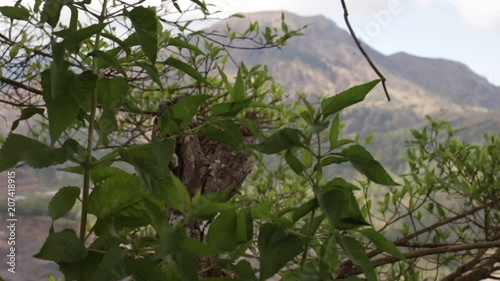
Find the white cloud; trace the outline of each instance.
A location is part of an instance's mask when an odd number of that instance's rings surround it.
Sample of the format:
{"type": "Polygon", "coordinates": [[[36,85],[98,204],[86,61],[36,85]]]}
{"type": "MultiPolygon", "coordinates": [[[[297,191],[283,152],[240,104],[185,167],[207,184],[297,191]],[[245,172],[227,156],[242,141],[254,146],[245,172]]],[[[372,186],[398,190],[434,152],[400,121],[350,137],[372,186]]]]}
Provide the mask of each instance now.
{"type": "Polygon", "coordinates": [[[459,11],[461,15],[464,22],[470,27],[475,29],[484,30],[491,30],[500,27],[500,1],[484,0],[477,0],[473,1],[469,0],[445,0],[449,3],[455,6],[459,11]]]}

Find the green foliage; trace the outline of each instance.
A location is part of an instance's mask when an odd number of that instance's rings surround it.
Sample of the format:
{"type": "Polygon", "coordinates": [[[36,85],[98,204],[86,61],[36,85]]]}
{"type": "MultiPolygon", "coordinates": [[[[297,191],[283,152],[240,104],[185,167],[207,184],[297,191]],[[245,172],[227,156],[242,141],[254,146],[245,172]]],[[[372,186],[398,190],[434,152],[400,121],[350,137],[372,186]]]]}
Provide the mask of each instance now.
{"type": "MultiPolygon", "coordinates": [[[[217,272],[232,273],[242,280],[265,280],[277,274],[289,279],[296,274],[316,281],[342,277],[342,262],[351,262],[361,268],[361,272],[349,274],[353,276],[363,273],[368,280],[377,280],[376,273],[365,249],[365,236],[380,249],[400,259],[405,259],[397,248],[370,226],[366,206],[361,206],[355,194],[364,182],[350,183],[340,177],[326,178],[322,172],[333,165],[349,162],[370,182],[391,186],[398,185],[365,148],[353,140],[341,138],[341,112],[350,106],[362,101],[377,84],[378,80],[354,87],[333,97],[325,98],[318,110],[304,97],[298,114],[290,107],[276,103],[284,93],[267,74],[267,67],[256,66],[250,69],[241,62],[234,78],[228,78],[224,65],[229,58],[225,45],[212,43],[202,31],[190,31],[189,23],[174,26],[181,34],[171,38],[173,28],[164,31],[162,24],[169,22],[152,7],[103,1],[99,15],[86,2],[67,2],[47,0],[40,11],[40,2],[31,10],[21,7],[1,7],[0,12],[9,19],[19,20],[34,19],[37,27],[50,35],[50,60],[37,62],[47,112],[33,108],[24,109],[12,129],[37,114],[44,116],[41,135],[50,137],[50,145],[32,138],[11,132],[0,150],[0,172],[22,163],[37,168],[66,164],[61,170],[82,175],[82,187],[65,186],[58,191],[49,203],[49,212],[53,221],[65,216],[79,199],[82,204],[79,236],[69,228],[56,233],[52,227],[46,242],[35,257],[56,262],[67,280],[121,280],[131,275],[136,280],[225,280],[222,275],[210,276],[217,272]],[[269,192],[267,200],[233,197],[236,186],[224,186],[217,192],[205,193],[202,186],[190,190],[174,172],[182,163],[178,163],[180,140],[187,142],[198,136],[204,136],[224,144],[236,151],[254,154],[259,159],[264,155],[283,156],[287,167],[266,179],[272,183],[265,185],[254,184],[261,193],[269,192]],[[164,97],[177,101],[153,121],[151,117],[164,97]],[[66,7],[72,12],[68,27],[59,22],[61,10],[66,7]],[[256,252],[260,270],[259,276],[246,256],[249,251],[256,252]],[[124,35],[117,35],[114,22],[133,25],[124,35]],[[201,224],[202,219],[209,225],[208,231],[193,233],[192,225],[201,224]],[[135,174],[116,167],[119,162],[128,164],[135,169],[135,174]],[[290,181],[292,187],[276,184],[277,177],[290,181]],[[78,20],[83,13],[91,19],[88,26],[78,20]],[[141,127],[140,133],[126,138],[133,127],[141,127]],[[145,128],[155,127],[151,135],[145,128]],[[91,213],[96,221],[86,219],[91,213]]],[[[251,23],[244,35],[228,31],[227,38],[231,45],[236,37],[249,38],[252,33],[261,34],[263,47],[281,47],[292,37],[300,35],[299,30],[291,30],[282,14],[280,29],[267,27],[260,33],[259,23],[251,23]]],[[[191,0],[206,16],[209,12],[203,2],[191,0]]],[[[20,44],[11,46],[11,55],[18,55],[20,44]]],[[[218,163],[203,163],[211,169],[218,163]]],[[[173,1],[174,8],[181,11],[177,2],[173,1]]]]}

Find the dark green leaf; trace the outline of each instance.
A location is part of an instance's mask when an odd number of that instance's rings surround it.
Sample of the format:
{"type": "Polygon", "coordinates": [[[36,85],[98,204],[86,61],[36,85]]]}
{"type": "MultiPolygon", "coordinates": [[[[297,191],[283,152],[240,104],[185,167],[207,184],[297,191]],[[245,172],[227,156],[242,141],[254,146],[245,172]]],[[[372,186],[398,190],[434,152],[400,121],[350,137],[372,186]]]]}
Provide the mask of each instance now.
{"type": "Polygon", "coordinates": [[[126,98],[128,94],[129,89],[128,84],[126,79],[122,77],[115,77],[111,79],[103,78],[99,79],[97,83],[97,99],[98,103],[102,106],[103,111],[99,121],[100,131],[106,135],[116,130],[117,126],[116,119],[116,115],[119,110],[124,103],[126,98]]]}
{"type": "Polygon", "coordinates": [[[222,120],[215,122],[210,125],[204,126],[201,131],[201,134],[205,135],[229,146],[235,150],[240,150],[244,139],[240,129],[232,120],[222,120]]]}
{"type": "Polygon", "coordinates": [[[163,91],[163,87],[158,71],[155,66],[144,62],[136,62],[136,66],[137,65],[144,69],[152,80],[159,86],[162,91],[163,91]]]}
{"type": "Polygon", "coordinates": [[[289,149],[296,147],[300,147],[302,146],[300,138],[302,132],[296,129],[286,128],[275,133],[266,139],[262,142],[253,146],[254,149],[265,154],[273,154],[289,149]]]}
{"type": "Polygon", "coordinates": [[[173,144],[172,140],[162,140],[160,144],[151,144],[137,145],[127,149],[120,149],[119,154],[124,161],[134,166],[139,176],[151,195],[166,201],[169,193],[170,192],[176,192],[177,188],[182,188],[182,186],[174,185],[171,178],[171,173],[166,165],[160,165],[165,162],[169,163],[172,158],[173,152],[173,144]],[[161,148],[154,148],[159,145],[161,148]]]}
{"type": "Polygon", "coordinates": [[[52,198],[49,204],[49,212],[52,219],[54,221],[64,216],[71,210],[80,194],[80,188],[71,186],[67,186],[61,188],[52,198]]]}
{"type": "Polygon", "coordinates": [[[130,47],[123,41],[118,38],[112,34],[108,33],[101,33],[101,36],[105,38],[109,39],[116,43],[123,49],[127,56],[130,56],[131,52],[130,47]]]}
{"type": "Polygon", "coordinates": [[[211,115],[214,116],[233,116],[249,106],[251,102],[251,98],[240,102],[237,102],[221,103],[213,105],[211,109],[211,115]]]}
{"type": "Polygon", "coordinates": [[[210,83],[204,76],[191,66],[175,58],[171,57],[170,57],[162,63],[173,67],[187,74],[195,80],[206,84],[209,85],[210,83]]]}
{"type": "MultiPolygon", "coordinates": [[[[157,262],[150,260],[152,259],[126,257],[124,268],[127,275],[131,275],[134,276],[134,280],[141,281],[163,281],[168,280],[167,275],[160,267],[157,262]]],[[[198,279],[193,279],[194,281],[198,279]]]]}
{"type": "Polygon", "coordinates": [[[349,258],[351,259],[353,263],[361,267],[365,275],[365,276],[368,281],[377,281],[378,279],[376,275],[373,267],[365,252],[365,250],[361,244],[353,238],[346,236],[339,236],[338,240],[340,244],[346,253],[349,258]]]}
{"type": "Polygon", "coordinates": [[[342,190],[336,188],[328,191],[321,191],[316,194],[319,206],[320,206],[323,212],[329,220],[331,224],[335,228],[337,228],[340,222],[342,214],[345,204],[347,200],[342,190]]]}
{"type": "Polygon", "coordinates": [[[378,184],[394,186],[399,184],[394,181],[378,161],[374,160],[373,156],[363,147],[359,145],[353,145],[341,151],[341,154],[345,156],[357,170],[366,176],[370,180],[378,184]]]}
{"type": "Polygon", "coordinates": [[[106,250],[106,252],[98,266],[96,271],[93,272],[91,280],[96,281],[102,281],[115,280],[113,279],[122,276],[117,276],[117,271],[125,269],[117,267],[125,260],[126,255],[124,250],[117,246],[114,246],[106,250]]]}
{"type": "Polygon", "coordinates": [[[249,208],[245,208],[240,210],[237,215],[237,239],[239,243],[243,243],[247,242],[251,240],[253,236],[253,222],[251,214],[251,210],[249,208]]]}
{"type": "Polygon", "coordinates": [[[363,234],[363,235],[369,238],[371,242],[373,242],[379,249],[384,251],[402,260],[406,260],[405,256],[401,253],[397,247],[381,234],[370,227],[369,229],[364,229],[359,231],[363,234]]]}
{"type": "Polygon", "coordinates": [[[275,274],[285,265],[301,252],[304,244],[302,240],[295,235],[290,233],[284,228],[275,224],[266,223],[266,224],[261,225],[258,240],[258,247],[261,255],[260,262],[260,280],[262,281],[266,280],[275,274]]]}
{"type": "Polygon", "coordinates": [[[107,24],[101,23],[103,24],[96,24],[85,27],[80,29],[76,31],[72,37],[72,41],[76,42],[80,42],[89,38],[94,35],[99,33],[103,30],[106,25],[107,24]]]}
{"type": "Polygon", "coordinates": [[[246,260],[241,260],[236,264],[231,266],[231,269],[235,274],[238,278],[249,281],[255,281],[257,280],[254,269],[253,269],[251,263],[246,260]]]}
{"type": "Polygon", "coordinates": [[[287,150],[287,151],[285,154],[285,159],[287,163],[290,167],[296,174],[301,175],[305,168],[303,164],[300,161],[293,153],[291,150],[287,150]]]}
{"type": "Polygon", "coordinates": [[[321,165],[324,167],[333,164],[338,164],[350,161],[344,157],[335,155],[331,155],[329,156],[324,157],[326,158],[321,159],[321,165]]]}
{"type": "Polygon", "coordinates": [[[45,110],[46,109],[40,108],[32,107],[28,107],[23,109],[19,118],[13,122],[11,127],[11,131],[14,131],[18,126],[20,121],[27,120],[33,116],[37,114],[41,115],[43,118],[43,114],[45,110]]]}
{"type": "Polygon", "coordinates": [[[366,96],[381,80],[375,80],[368,83],[356,86],[353,87],[332,97],[327,98],[322,101],[321,106],[323,116],[326,117],[338,112],[341,110],[359,102],[363,101],[366,96]]]}
{"type": "Polygon", "coordinates": [[[292,216],[292,220],[294,223],[298,221],[300,219],[305,216],[313,210],[318,207],[318,202],[316,198],[313,198],[300,206],[293,211],[292,216]]]}
{"type": "Polygon", "coordinates": [[[92,56],[99,58],[97,59],[101,61],[100,63],[99,61],[100,68],[109,67],[111,67],[115,69],[119,72],[124,76],[127,77],[126,73],[119,62],[116,60],[115,55],[114,55],[110,53],[97,50],[94,50],[87,55],[92,56]]]}
{"type": "Polygon", "coordinates": [[[46,0],[41,15],[41,21],[43,22],[47,22],[54,29],[59,21],[60,15],[61,10],[63,6],[63,1],[57,0],[46,0]]]}
{"type": "Polygon", "coordinates": [[[87,249],[85,247],[76,235],[75,231],[70,229],[66,229],[58,233],[51,233],[48,237],[41,249],[34,257],[40,259],[53,261],[58,262],[63,262],[68,263],[80,261],[85,259],[88,253],[87,249]]]}
{"type": "Polygon", "coordinates": [[[128,18],[129,17],[136,32],[140,42],[142,48],[144,52],[151,62],[155,65],[157,56],[158,48],[158,38],[157,34],[158,30],[156,15],[154,11],[150,9],[140,6],[135,8],[128,13],[128,18]]]}
{"type": "Polygon", "coordinates": [[[0,13],[1,13],[5,16],[13,20],[21,20],[28,21],[30,15],[29,10],[21,6],[22,7],[18,7],[2,6],[4,7],[0,7],[0,13]]]}
{"type": "Polygon", "coordinates": [[[67,161],[75,152],[71,146],[69,145],[71,141],[68,140],[62,148],[54,148],[30,138],[18,134],[10,133],[0,151],[0,171],[3,171],[13,167],[20,161],[25,161],[30,166],[34,168],[43,168],[63,163],[67,161]]]}
{"type": "Polygon", "coordinates": [[[221,213],[211,224],[207,236],[207,244],[213,247],[222,251],[226,251],[230,252],[236,248],[238,242],[237,231],[237,215],[235,210],[221,213]]]}
{"type": "Polygon", "coordinates": [[[167,110],[160,117],[158,121],[159,127],[163,133],[168,134],[178,134],[191,125],[193,117],[195,116],[198,111],[198,109],[202,103],[211,97],[210,95],[190,95],[182,98],[178,101],[172,106],[167,108],[167,110]]]}
{"type": "Polygon", "coordinates": [[[185,48],[193,51],[195,54],[202,55],[203,53],[199,48],[187,42],[180,37],[169,38],[167,45],[171,46],[175,46],[181,48],[185,48]]]}

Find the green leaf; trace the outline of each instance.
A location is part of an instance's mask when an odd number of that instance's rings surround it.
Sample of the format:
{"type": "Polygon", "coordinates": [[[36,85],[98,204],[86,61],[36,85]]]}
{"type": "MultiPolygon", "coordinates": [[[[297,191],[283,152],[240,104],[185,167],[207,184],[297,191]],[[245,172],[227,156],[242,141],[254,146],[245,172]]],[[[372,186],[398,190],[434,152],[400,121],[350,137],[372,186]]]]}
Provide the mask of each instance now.
{"type": "Polygon", "coordinates": [[[258,144],[251,146],[256,150],[265,154],[275,154],[280,152],[284,150],[290,149],[296,147],[301,147],[302,145],[300,138],[302,132],[296,129],[286,128],[275,133],[258,144]]]}
{"type": "Polygon", "coordinates": [[[128,18],[129,17],[136,32],[140,42],[142,48],[146,56],[148,57],[152,64],[156,63],[157,54],[158,50],[158,28],[157,24],[156,15],[154,11],[144,7],[140,6],[135,8],[128,13],[128,18]]]}
{"type": "Polygon", "coordinates": [[[99,62],[100,68],[109,67],[111,67],[115,69],[119,72],[124,76],[127,77],[126,73],[119,62],[117,60],[113,54],[106,52],[105,52],[98,50],[94,50],[87,55],[91,56],[96,57],[101,61],[99,62]]]}
{"type": "Polygon", "coordinates": [[[242,77],[241,71],[241,67],[239,67],[237,75],[236,80],[234,84],[233,90],[231,94],[232,94],[232,98],[234,102],[241,102],[245,100],[246,89],[245,88],[245,82],[242,77]]]}
{"type": "Polygon", "coordinates": [[[251,98],[249,98],[249,99],[238,102],[221,103],[213,105],[211,109],[211,116],[234,116],[242,110],[248,107],[251,103],[251,98]]]}
{"type": "Polygon", "coordinates": [[[100,33],[104,28],[106,26],[105,22],[100,24],[96,24],[85,27],[80,29],[76,31],[72,37],[72,41],[75,42],[80,42],[85,40],[96,34],[100,33]]]}
{"type": "Polygon", "coordinates": [[[172,106],[167,108],[167,110],[160,117],[158,121],[158,125],[162,132],[162,133],[174,135],[180,133],[191,125],[193,119],[202,103],[211,97],[210,95],[190,95],[182,98],[178,101],[172,106]]]}
{"type": "Polygon", "coordinates": [[[352,262],[362,268],[366,278],[369,281],[376,281],[378,280],[375,272],[370,261],[367,256],[363,247],[358,241],[353,238],[346,236],[338,236],[337,240],[340,244],[349,258],[350,258],[352,262]]]}
{"type": "Polygon", "coordinates": [[[402,260],[406,260],[405,256],[401,253],[397,247],[381,234],[373,229],[374,228],[371,228],[367,229],[360,230],[360,231],[363,235],[370,239],[370,241],[374,243],[379,249],[384,251],[402,260]]]}
{"type": "MultiPolygon", "coordinates": [[[[123,267],[127,276],[134,276],[133,280],[142,281],[157,281],[172,280],[167,278],[167,274],[159,267],[158,263],[150,259],[140,258],[126,257],[125,260],[124,267],[123,267]]],[[[110,280],[117,280],[115,279],[107,279],[110,280]]],[[[122,278],[118,280],[123,280],[122,278]]],[[[198,279],[193,279],[194,281],[198,279]]]]}
{"type": "Polygon", "coordinates": [[[52,198],[49,204],[49,212],[52,219],[54,221],[64,216],[71,210],[80,194],[80,188],[72,186],[67,186],[61,188],[52,198]]]}
{"type": "Polygon", "coordinates": [[[229,146],[230,147],[235,150],[240,150],[243,143],[243,136],[238,126],[231,120],[219,120],[221,121],[214,122],[213,125],[206,125],[201,129],[200,133],[204,135],[214,139],[229,146]]]}
{"type": "Polygon", "coordinates": [[[258,240],[258,248],[261,255],[260,262],[260,280],[263,281],[271,277],[275,274],[285,265],[301,252],[303,250],[304,242],[297,236],[288,232],[285,228],[275,224],[266,223],[266,224],[261,225],[258,240]]]}
{"type": "Polygon", "coordinates": [[[253,222],[251,214],[251,210],[248,208],[244,208],[239,211],[237,215],[237,229],[236,227],[237,239],[238,243],[243,243],[247,242],[251,240],[253,236],[253,222]]]}
{"type": "Polygon", "coordinates": [[[25,161],[30,166],[34,168],[43,168],[64,163],[76,152],[72,144],[75,140],[69,140],[60,148],[54,148],[30,138],[18,134],[10,133],[0,151],[0,171],[3,171],[13,167],[20,161],[25,161]]]}
{"type": "Polygon", "coordinates": [[[136,64],[146,71],[150,78],[159,86],[162,91],[164,90],[163,87],[157,68],[155,66],[148,63],[142,62],[136,62],[136,64]]]}
{"type": "Polygon", "coordinates": [[[93,272],[91,280],[96,281],[102,281],[113,280],[119,276],[114,276],[119,269],[123,269],[118,266],[123,263],[125,259],[126,255],[125,251],[121,249],[118,245],[113,245],[107,249],[102,259],[98,265],[96,270],[93,272]]]}
{"type": "Polygon", "coordinates": [[[59,21],[60,15],[61,10],[63,6],[63,1],[57,0],[46,0],[41,15],[41,21],[43,22],[47,22],[54,29],[59,21]]]}
{"type": "Polygon", "coordinates": [[[131,52],[130,47],[123,41],[118,38],[112,34],[108,33],[101,33],[102,38],[103,37],[111,40],[120,46],[126,54],[128,58],[129,55],[130,57],[131,52]]]}
{"type": "Polygon", "coordinates": [[[168,39],[167,45],[170,46],[175,46],[181,48],[185,48],[191,50],[196,54],[199,55],[203,55],[204,53],[197,47],[191,44],[190,44],[184,40],[179,36],[180,37],[176,37],[168,39]]]}
{"type": "Polygon", "coordinates": [[[110,79],[102,78],[97,81],[97,99],[98,103],[102,106],[103,111],[99,121],[99,128],[101,132],[107,135],[117,129],[116,116],[117,113],[121,107],[123,105],[128,94],[129,89],[128,84],[126,79],[122,77],[115,77],[110,79]]]}
{"type": "Polygon", "coordinates": [[[317,199],[320,207],[334,228],[337,228],[340,222],[342,214],[345,204],[347,200],[345,197],[343,190],[337,188],[327,191],[321,191],[316,194],[317,199]]]}
{"type": "Polygon", "coordinates": [[[33,107],[28,107],[23,109],[19,118],[13,122],[11,127],[11,131],[14,131],[18,126],[20,121],[27,120],[33,116],[37,114],[41,115],[42,117],[44,116],[43,114],[45,110],[46,109],[33,107]]]}
{"type": "Polygon", "coordinates": [[[255,272],[250,263],[246,260],[240,260],[237,264],[233,265],[230,267],[237,277],[242,279],[245,280],[256,281],[257,279],[255,275],[255,272]]]}
{"type": "Polygon", "coordinates": [[[331,155],[329,156],[324,157],[326,158],[321,159],[321,165],[324,167],[333,164],[338,164],[343,163],[349,161],[349,160],[344,157],[335,155],[331,155]]]}
{"type": "Polygon", "coordinates": [[[207,236],[207,243],[208,245],[220,250],[229,252],[235,249],[237,245],[238,241],[237,230],[237,214],[234,210],[232,211],[222,212],[210,225],[207,236]]]}
{"type": "Polygon", "coordinates": [[[384,185],[395,186],[399,184],[394,181],[378,161],[374,160],[373,156],[363,147],[359,145],[352,145],[341,152],[342,155],[347,158],[356,169],[363,174],[370,180],[376,183],[384,185]]]}
{"type": "Polygon", "coordinates": [[[333,149],[338,140],[340,129],[340,125],[339,114],[336,114],[333,121],[332,122],[330,128],[329,135],[330,149],[333,149]]]}
{"type": "Polygon", "coordinates": [[[232,93],[233,93],[233,86],[229,82],[227,77],[223,70],[217,65],[216,64],[219,73],[221,77],[221,78],[224,83],[226,87],[227,92],[232,93]]]}
{"type": "Polygon", "coordinates": [[[325,118],[341,110],[359,102],[363,101],[366,96],[381,80],[375,80],[368,83],[356,86],[353,87],[332,97],[327,98],[322,101],[321,104],[322,113],[325,118]]]}
{"type": "Polygon", "coordinates": [[[135,167],[138,175],[146,187],[149,193],[157,198],[164,200],[168,199],[168,192],[173,192],[178,188],[183,188],[176,185],[174,185],[171,173],[169,170],[167,165],[163,165],[160,163],[169,163],[173,156],[173,147],[174,145],[172,140],[163,140],[156,144],[146,144],[138,145],[125,149],[119,149],[119,153],[123,161],[128,163],[135,167]],[[174,189],[169,191],[168,189],[174,189]]]}
{"type": "Polygon", "coordinates": [[[251,213],[252,217],[254,220],[261,219],[269,219],[271,214],[271,211],[275,203],[271,202],[262,202],[251,207],[251,213]]]}
{"type": "Polygon", "coordinates": [[[16,43],[12,45],[10,50],[9,52],[9,56],[12,60],[13,59],[17,56],[22,45],[20,43],[16,43]]]}
{"type": "Polygon", "coordinates": [[[12,20],[19,20],[28,21],[30,15],[29,10],[24,7],[20,7],[2,6],[4,7],[0,7],[0,13],[1,13],[12,20]]]}
{"type": "Polygon", "coordinates": [[[292,216],[292,220],[294,223],[296,222],[318,207],[318,202],[316,198],[313,198],[300,206],[293,211],[292,216]]]}
{"type": "Polygon", "coordinates": [[[103,183],[93,190],[89,197],[88,208],[89,213],[93,214],[99,218],[104,218],[112,216],[120,212],[125,209],[137,204],[140,204],[145,193],[139,178],[136,176],[130,174],[126,175],[122,174],[122,175],[109,178],[103,181],[103,183]]]}
{"type": "Polygon", "coordinates": [[[295,156],[291,150],[287,150],[287,151],[285,154],[285,159],[287,163],[290,167],[297,175],[301,175],[305,168],[298,158],[295,156]]]}
{"type": "Polygon", "coordinates": [[[173,67],[185,73],[197,81],[205,84],[210,85],[210,83],[204,76],[191,66],[175,58],[171,57],[170,57],[162,63],[173,67]]]}
{"type": "Polygon", "coordinates": [[[40,259],[58,262],[70,263],[84,260],[88,256],[88,251],[77,236],[74,230],[66,229],[58,233],[51,233],[48,237],[41,249],[34,257],[40,259]]]}

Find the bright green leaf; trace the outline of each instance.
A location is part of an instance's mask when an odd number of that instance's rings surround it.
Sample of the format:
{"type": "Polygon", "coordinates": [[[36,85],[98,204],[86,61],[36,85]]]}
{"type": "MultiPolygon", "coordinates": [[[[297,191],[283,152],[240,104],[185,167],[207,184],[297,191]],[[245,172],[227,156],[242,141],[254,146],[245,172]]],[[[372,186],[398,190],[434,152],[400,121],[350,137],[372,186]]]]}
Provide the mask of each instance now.
{"type": "Polygon", "coordinates": [[[237,230],[237,214],[234,210],[221,213],[210,225],[207,236],[207,244],[215,248],[220,250],[229,252],[235,249],[237,245],[238,241],[237,230]]]}
{"type": "Polygon", "coordinates": [[[359,102],[363,101],[368,93],[381,81],[379,80],[375,80],[368,83],[356,86],[353,87],[332,97],[324,99],[321,103],[321,107],[323,116],[326,117],[338,112],[341,110],[359,102]]]}
{"type": "Polygon", "coordinates": [[[339,114],[336,114],[333,121],[332,122],[330,128],[329,135],[330,149],[332,149],[337,142],[338,140],[340,129],[340,123],[339,114]]]}
{"type": "Polygon", "coordinates": [[[234,84],[233,90],[231,94],[232,94],[232,98],[234,102],[241,102],[245,100],[246,89],[245,88],[245,82],[242,77],[241,71],[241,67],[238,71],[235,83],[234,84]]]}

